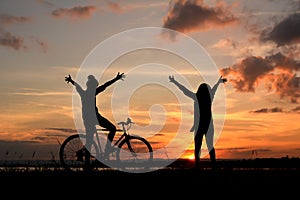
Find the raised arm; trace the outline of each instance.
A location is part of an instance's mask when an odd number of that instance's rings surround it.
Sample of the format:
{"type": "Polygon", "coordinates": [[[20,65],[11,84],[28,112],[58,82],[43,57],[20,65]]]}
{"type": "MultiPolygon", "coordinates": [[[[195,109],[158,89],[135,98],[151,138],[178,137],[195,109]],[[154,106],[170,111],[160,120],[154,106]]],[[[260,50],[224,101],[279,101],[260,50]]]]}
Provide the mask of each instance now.
{"type": "Polygon", "coordinates": [[[217,89],[220,83],[224,83],[228,81],[227,80],[226,78],[222,78],[222,76],[220,76],[220,77],[216,83],[212,88],[211,95],[211,99],[213,100],[217,89]]]}
{"type": "Polygon", "coordinates": [[[96,95],[97,94],[103,91],[109,86],[116,82],[117,80],[121,80],[123,81],[125,77],[124,73],[121,73],[119,71],[115,78],[112,79],[97,87],[96,91],[96,95]]]}
{"type": "Polygon", "coordinates": [[[69,74],[66,78],[65,76],[65,81],[68,83],[73,83],[71,84],[75,86],[78,93],[82,93],[83,91],[82,87],[76,82],[74,81],[70,75],[69,74]]]}
{"type": "Polygon", "coordinates": [[[181,84],[177,81],[175,80],[174,76],[169,76],[169,80],[170,82],[175,84],[185,95],[193,99],[197,98],[196,97],[195,93],[194,93],[181,84]]]}

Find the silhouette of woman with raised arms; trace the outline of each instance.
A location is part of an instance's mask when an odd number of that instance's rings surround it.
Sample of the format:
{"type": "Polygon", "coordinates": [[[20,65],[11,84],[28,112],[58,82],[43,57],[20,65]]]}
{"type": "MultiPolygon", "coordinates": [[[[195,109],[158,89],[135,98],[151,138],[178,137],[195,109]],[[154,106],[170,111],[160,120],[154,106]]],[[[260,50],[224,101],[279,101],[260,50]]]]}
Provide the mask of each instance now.
{"type": "Polygon", "coordinates": [[[195,168],[199,168],[200,160],[201,149],[203,137],[205,135],[206,142],[209,153],[211,164],[212,169],[216,169],[216,155],[214,146],[213,142],[214,136],[214,127],[212,115],[212,102],[214,98],[215,93],[220,83],[225,83],[228,79],[220,77],[216,84],[212,88],[206,83],[200,84],[198,88],[196,93],[189,90],[184,86],[175,80],[174,76],[169,76],[169,81],[173,83],[187,96],[193,99],[194,103],[194,122],[193,126],[189,132],[194,132],[194,146],[195,168]]]}
{"type": "Polygon", "coordinates": [[[91,146],[93,139],[94,135],[96,132],[96,125],[98,124],[109,131],[109,133],[107,137],[107,141],[105,147],[105,157],[107,157],[109,153],[112,142],[116,132],[116,126],[107,119],[100,114],[96,105],[96,97],[99,93],[103,92],[106,88],[114,83],[118,80],[124,80],[125,76],[123,72],[120,75],[119,71],[115,78],[114,78],[99,86],[99,83],[93,75],[89,75],[86,84],[87,87],[85,91],[78,83],[74,81],[70,75],[64,78],[67,83],[72,83],[75,87],[81,98],[82,108],[82,115],[83,121],[86,131],[86,137],[87,135],[85,147],[87,151],[85,163],[88,170],[90,161],[90,154],[91,146]]]}

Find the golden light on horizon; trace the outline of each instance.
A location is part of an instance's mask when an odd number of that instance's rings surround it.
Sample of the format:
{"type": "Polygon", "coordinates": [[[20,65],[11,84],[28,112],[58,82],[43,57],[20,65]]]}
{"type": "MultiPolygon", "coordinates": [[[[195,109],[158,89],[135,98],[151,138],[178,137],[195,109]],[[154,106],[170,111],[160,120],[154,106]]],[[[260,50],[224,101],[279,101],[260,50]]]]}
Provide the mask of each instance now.
{"type": "Polygon", "coordinates": [[[189,155],[188,158],[190,160],[194,160],[195,159],[194,155],[189,155]]]}

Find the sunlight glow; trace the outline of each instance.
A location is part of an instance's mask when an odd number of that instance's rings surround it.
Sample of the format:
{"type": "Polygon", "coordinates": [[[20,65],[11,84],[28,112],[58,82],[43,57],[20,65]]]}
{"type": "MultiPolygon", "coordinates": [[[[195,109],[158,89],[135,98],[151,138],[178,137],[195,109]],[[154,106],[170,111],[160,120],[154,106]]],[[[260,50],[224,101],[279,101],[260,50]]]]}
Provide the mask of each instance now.
{"type": "Polygon", "coordinates": [[[190,160],[194,160],[195,156],[194,158],[194,155],[191,155],[187,158],[190,160]]]}

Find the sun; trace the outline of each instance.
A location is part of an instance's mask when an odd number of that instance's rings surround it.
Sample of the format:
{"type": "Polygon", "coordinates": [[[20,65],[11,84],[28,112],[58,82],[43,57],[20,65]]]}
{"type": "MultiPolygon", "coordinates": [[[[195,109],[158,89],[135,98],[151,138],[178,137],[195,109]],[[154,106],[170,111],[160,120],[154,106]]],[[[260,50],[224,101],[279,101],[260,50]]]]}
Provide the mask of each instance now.
{"type": "Polygon", "coordinates": [[[188,158],[190,160],[194,160],[194,155],[189,155],[188,158]]]}

